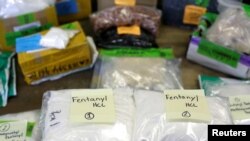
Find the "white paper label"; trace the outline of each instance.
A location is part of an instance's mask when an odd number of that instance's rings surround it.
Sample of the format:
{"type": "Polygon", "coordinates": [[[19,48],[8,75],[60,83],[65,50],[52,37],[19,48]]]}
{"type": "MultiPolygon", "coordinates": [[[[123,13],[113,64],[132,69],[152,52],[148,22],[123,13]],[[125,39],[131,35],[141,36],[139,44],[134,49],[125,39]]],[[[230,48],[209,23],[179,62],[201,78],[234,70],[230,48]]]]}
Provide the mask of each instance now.
{"type": "Polygon", "coordinates": [[[76,123],[114,123],[115,121],[115,110],[113,92],[111,89],[100,89],[96,90],[88,90],[76,91],[72,93],[71,112],[71,117],[70,115],[71,122],[76,123]]]}
{"type": "Polygon", "coordinates": [[[165,91],[166,109],[166,116],[169,121],[187,121],[204,122],[209,123],[211,120],[211,116],[205,96],[203,90],[167,90],[165,91]]]}
{"type": "Polygon", "coordinates": [[[0,123],[0,141],[25,141],[26,139],[27,122],[28,121],[20,121],[16,122],[6,122],[0,123]]]}
{"type": "Polygon", "coordinates": [[[230,108],[233,119],[234,120],[239,120],[250,119],[250,96],[232,96],[230,97],[229,98],[230,104],[230,108]]]}

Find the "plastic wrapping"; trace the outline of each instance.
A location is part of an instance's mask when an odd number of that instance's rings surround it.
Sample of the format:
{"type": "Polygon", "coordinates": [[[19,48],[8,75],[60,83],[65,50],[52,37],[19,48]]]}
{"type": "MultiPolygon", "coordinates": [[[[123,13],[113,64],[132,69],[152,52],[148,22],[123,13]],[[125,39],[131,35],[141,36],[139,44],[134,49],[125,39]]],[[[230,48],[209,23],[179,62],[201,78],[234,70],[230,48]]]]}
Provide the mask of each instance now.
{"type": "Polygon", "coordinates": [[[39,11],[44,9],[48,7],[50,7],[48,6],[55,3],[55,1],[53,0],[18,0],[1,0],[0,3],[0,18],[4,19],[21,15],[25,14],[39,11]]]}
{"type": "Polygon", "coordinates": [[[154,35],[156,35],[159,27],[160,25],[161,13],[159,10],[143,6],[128,7],[122,6],[117,6],[115,7],[109,8],[91,15],[91,21],[95,32],[98,36],[103,31],[112,27],[122,26],[135,25],[139,25],[144,29],[154,35]]]}
{"type": "Polygon", "coordinates": [[[14,53],[8,52],[0,52],[0,107],[5,107],[7,104],[8,98],[14,96],[16,96],[16,83],[15,66],[15,62],[11,60],[14,55],[14,53]]]}
{"type": "Polygon", "coordinates": [[[168,60],[163,58],[127,57],[113,57],[103,56],[96,66],[95,71],[94,78],[92,82],[92,88],[115,88],[126,87],[140,89],[156,90],[160,91],[162,90],[169,89],[182,88],[180,74],[179,66],[180,64],[180,60],[168,60]]]}
{"type": "Polygon", "coordinates": [[[42,141],[86,141],[129,141],[131,138],[133,124],[134,110],[134,102],[132,96],[134,91],[130,89],[117,89],[112,92],[114,92],[115,109],[116,115],[116,120],[114,124],[71,124],[69,120],[71,97],[71,93],[78,90],[73,90],[53,91],[49,92],[44,95],[42,108],[41,127],[43,130],[43,137],[42,141]],[[55,120],[50,120],[56,112],[58,113],[54,115],[55,120]]]}
{"type": "Polygon", "coordinates": [[[224,97],[226,98],[230,96],[245,95],[249,95],[250,87],[250,81],[246,81],[234,79],[225,78],[219,77],[215,77],[203,75],[200,75],[199,78],[200,87],[205,90],[205,94],[208,96],[217,96],[224,97]]]}
{"type": "Polygon", "coordinates": [[[11,120],[15,121],[22,120],[28,120],[26,121],[31,122],[35,124],[35,125],[32,131],[32,135],[31,137],[27,137],[26,140],[27,141],[39,141],[41,140],[41,136],[39,126],[40,110],[34,110],[36,111],[32,111],[21,113],[11,114],[0,116],[0,122],[1,120],[3,121],[7,121],[5,120],[9,121],[11,120]]]}
{"type": "Polygon", "coordinates": [[[80,31],[76,30],[66,30],[59,28],[54,27],[50,29],[47,34],[42,37],[40,41],[40,45],[47,48],[51,48],[64,49],[66,48],[71,38],[72,38],[80,31]]]}
{"type": "Polygon", "coordinates": [[[108,29],[107,29],[97,36],[95,41],[96,41],[98,47],[107,48],[116,48],[125,47],[125,48],[129,46],[140,48],[149,48],[158,47],[158,46],[155,40],[155,36],[145,30],[141,28],[141,35],[134,35],[124,34],[120,35],[117,33],[117,29],[116,27],[112,27],[108,29]]]}
{"type": "MultiPolygon", "coordinates": [[[[228,100],[229,97],[234,96],[241,96],[245,95],[250,96],[249,92],[250,90],[250,81],[245,81],[233,79],[217,77],[206,76],[204,75],[200,75],[199,77],[200,87],[205,90],[206,95],[211,96],[216,96],[221,97],[227,100],[228,100]]],[[[245,119],[241,120],[234,120],[234,123],[237,124],[250,124],[250,119],[245,119]]]]}
{"type": "Polygon", "coordinates": [[[249,54],[250,52],[250,19],[242,9],[228,9],[226,10],[220,14],[216,21],[208,31],[206,36],[209,41],[219,44],[237,51],[241,53],[245,53],[249,54]]]}
{"type": "Polygon", "coordinates": [[[218,0],[218,10],[220,13],[224,11],[229,8],[241,8],[242,4],[241,1],[243,0],[218,0]]]}
{"type": "MultiPolygon", "coordinates": [[[[136,112],[134,132],[133,139],[135,141],[207,141],[208,127],[206,123],[182,122],[168,122],[166,118],[166,113],[164,97],[162,93],[141,90],[137,90],[134,95],[135,95],[136,112]]],[[[207,97],[208,105],[212,116],[212,120],[210,124],[221,124],[223,125],[228,124],[232,124],[228,109],[226,102],[222,99],[218,98],[207,97]]]]}

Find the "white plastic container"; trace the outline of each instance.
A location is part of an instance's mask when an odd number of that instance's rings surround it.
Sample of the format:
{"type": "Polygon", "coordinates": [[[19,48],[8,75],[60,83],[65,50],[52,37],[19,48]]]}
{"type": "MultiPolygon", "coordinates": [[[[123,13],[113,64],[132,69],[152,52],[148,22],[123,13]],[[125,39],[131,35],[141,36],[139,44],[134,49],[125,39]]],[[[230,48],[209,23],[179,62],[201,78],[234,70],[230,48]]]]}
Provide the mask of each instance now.
{"type": "Polygon", "coordinates": [[[218,10],[220,13],[224,11],[225,9],[230,8],[241,8],[242,7],[241,4],[241,0],[218,0],[218,10]]]}

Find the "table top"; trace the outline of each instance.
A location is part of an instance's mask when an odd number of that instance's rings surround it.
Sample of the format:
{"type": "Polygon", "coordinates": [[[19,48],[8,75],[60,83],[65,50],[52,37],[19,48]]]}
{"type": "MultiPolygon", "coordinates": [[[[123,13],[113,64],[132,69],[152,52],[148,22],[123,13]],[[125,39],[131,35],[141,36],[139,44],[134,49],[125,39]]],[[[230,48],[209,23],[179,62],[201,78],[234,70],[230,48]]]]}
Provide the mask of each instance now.
{"type": "MultiPolygon", "coordinates": [[[[32,86],[27,85],[21,72],[20,68],[17,63],[17,88],[18,96],[9,99],[7,107],[0,108],[0,115],[11,113],[23,112],[31,110],[40,109],[41,107],[43,94],[47,91],[53,90],[70,89],[89,88],[92,79],[93,69],[76,73],[65,77],[55,81],[49,81],[38,85],[32,86]]],[[[185,30],[173,27],[162,25],[159,30],[160,32],[157,38],[157,41],[160,47],[172,47],[174,50],[175,56],[182,59],[181,69],[182,73],[182,77],[183,85],[185,89],[195,89],[199,88],[198,81],[198,75],[203,74],[215,76],[227,76],[223,74],[207,68],[187,60],[186,55],[188,44],[190,38],[191,30],[185,30]]],[[[81,23],[87,35],[93,35],[88,21],[82,21],[81,23]]]]}

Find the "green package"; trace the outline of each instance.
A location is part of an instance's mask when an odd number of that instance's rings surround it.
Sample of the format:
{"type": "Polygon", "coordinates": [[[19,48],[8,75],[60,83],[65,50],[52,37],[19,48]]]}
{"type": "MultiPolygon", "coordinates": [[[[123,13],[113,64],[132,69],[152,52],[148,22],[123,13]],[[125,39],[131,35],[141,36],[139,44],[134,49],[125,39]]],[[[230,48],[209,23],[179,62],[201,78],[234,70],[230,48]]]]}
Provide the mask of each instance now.
{"type": "MultiPolygon", "coordinates": [[[[12,59],[11,59],[14,55],[14,53],[10,52],[0,52],[0,97],[1,95],[0,102],[0,107],[3,107],[7,105],[7,99],[11,94],[12,96],[16,95],[15,88],[14,89],[15,85],[12,83],[15,83],[14,79],[13,78],[16,77],[12,75],[11,68],[12,68],[11,65],[12,59]],[[11,91],[9,90],[10,86],[11,84],[11,91]],[[10,81],[10,78],[12,78],[13,80],[10,81]]],[[[13,72],[15,71],[14,69],[13,72]]]]}

